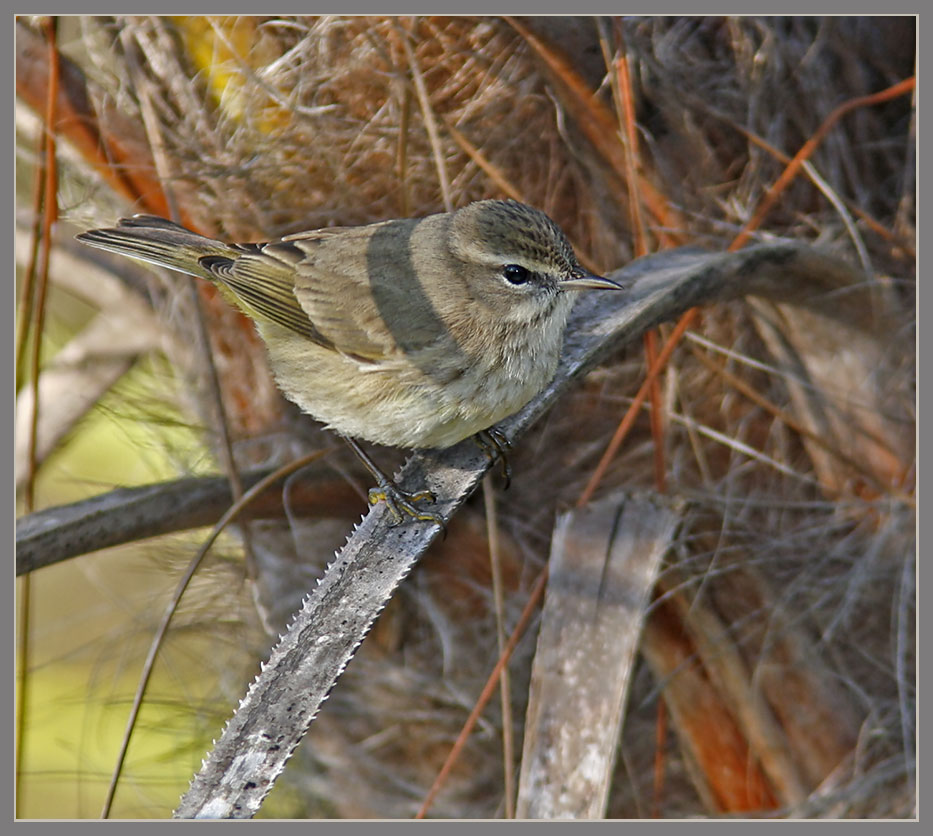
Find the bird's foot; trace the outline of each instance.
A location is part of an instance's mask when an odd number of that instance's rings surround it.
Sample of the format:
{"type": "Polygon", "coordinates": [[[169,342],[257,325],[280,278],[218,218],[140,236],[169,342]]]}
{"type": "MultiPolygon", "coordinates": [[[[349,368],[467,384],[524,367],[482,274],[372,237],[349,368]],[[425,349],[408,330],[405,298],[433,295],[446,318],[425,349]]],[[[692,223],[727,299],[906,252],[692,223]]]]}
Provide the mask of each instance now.
{"type": "Polygon", "coordinates": [[[511,482],[511,468],[507,454],[511,448],[511,444],[506,436],[500,431],[493,427],[476,433],[472,438],[483,451],[489,460],[493,462],[498,459],[500,464],[506,490],[511,482]]]}
{"type": "Polygon", "coordinates": [[[416,520],[437,523],[446,534],[446,524],[440,515],[419,508],[415,503],[420,502],[435,502],[436,498],[432,492],[427,490],[411,493],[404,491],[388,478],[384,476],[379,482],[378,486],[371,488],[368,494],[369,504],[374,505],[383,500],[394,520],[393,525],[399,525],[404,519],[406,514],[416,520]]]}

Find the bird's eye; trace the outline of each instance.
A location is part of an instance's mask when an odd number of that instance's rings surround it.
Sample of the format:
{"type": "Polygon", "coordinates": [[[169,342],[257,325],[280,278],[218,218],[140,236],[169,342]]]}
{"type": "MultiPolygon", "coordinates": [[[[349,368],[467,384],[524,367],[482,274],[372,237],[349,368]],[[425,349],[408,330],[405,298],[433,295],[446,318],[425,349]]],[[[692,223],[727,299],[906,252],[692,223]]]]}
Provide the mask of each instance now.
{"type": "Polygon", "coordinates": [[[503,269],[503,276],[508,282],[514,285],[521,285],[525,283],[531,278],[531,274],[529,270],[521,265],[513,264],[508,264],[503,269]]]}

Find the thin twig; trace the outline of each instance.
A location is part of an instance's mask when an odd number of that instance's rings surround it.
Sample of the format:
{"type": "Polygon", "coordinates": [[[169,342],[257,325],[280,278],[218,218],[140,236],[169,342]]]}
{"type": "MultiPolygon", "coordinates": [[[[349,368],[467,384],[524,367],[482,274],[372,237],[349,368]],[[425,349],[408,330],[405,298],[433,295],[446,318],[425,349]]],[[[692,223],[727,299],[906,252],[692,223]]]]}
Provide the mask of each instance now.
{"type": "Polygon", "coordinates": [[[617,451],[633,426],[639,410],[649,394],[653,381],[665,366],[679,343],[681,337],[699,315],[699,309],[693,307],[682,316],[670,334],[657,358],[650,366],[643,382],[615,432],[597,466],[577,502],[577,507],[581,507],[589,501],[602,479],[617,451]]]}
{"type": "Polygon", "coordinates": [[[120,748],[102,809],[101,818],[109,818],[116,789],[125,761],[126,755],[158,653],[161,647],[169,626],[184,593],[206,554],[219,535],[241,512],[258,495],[284,477],[307,465],[323,455],[323,451],[316,451],[293,461],[271,473],[255,485],[233,504],[215,525],[205,541],[192,559],[178,583],[171,599],[167,605],[151,643],[140,677],[120,748]]]}
{"type": "Polygon", "coordinates": [[[665,774],[665,755],[667,736],[667,712],[663,694],[659,695],[656,715],[655,738],[655,754],[653,768],[653,783],[651,813],[651,818],[661,818],[661,806],[664,792],[665,774]]]}
{"type": "Polygon", "coordinates": [[[495,186],[506,196],[519,201],[526,201],[525,197],[521,192],[506,176],[501,170],[490,162],[473,143],[468,140],[466,136],[457,129],[446,116],[440,114],[444,127],[454,140],[470,158],[490,179],[495,186]]]}
{"type": "MultiPolygon", "coordinates": [[[[572,63],[538,37],[519,18],[503,17],[524,39],[545,64],[558,83],[558,90],[575,116],[575,122],[622,183],[625,179],[624,155],[616,139],[615,122],[609,109],[593,95],[572,63]]],[[[638,176],[638,192],[642,200],[655,220],[655,233],[666,248],[683,242],[682,236],[670,231],[682,228],[679,216],[666,199],[646,177],[638,176]]]]}
{"type": "MultiPolygon", "coordinates": [[[[615,18],[617,53],[612,65],[616,71],[612,75],[622,129],[620,133],[625,155],[626,181],[634,240],[633,251],[637,258],[648,253],[648,244],[640,196],[637,187],[639,182],[640,160],[633,94],[621,21],[615,18]]],[[[660,380],[656,376],[652,381],[650,389],[650,418],[655,484],[660,493],[666,492],[666,481],[665,444],[660,380]]],[[[643,338],[646,363],[649,369],[657,358],[657,331],[653,329],[646,332],[643,338]]]]}
{"type": "Polygon", "coordinates": [[[45,161],[48,132],[43,129],[39,135],[39,143],[36,153],[36,163],[33,187],[32,214],[32,225],[29,257],[24,274],[19,302],[16,330],[15,369],[15,385],[18,393],[25,375],[25,359],[29,336],[31,333],[36,291],[36,277],[39,249],[41,240],[42,212],[46,175],[45,161]]]}
{"type": "MultiPolygon", "coordinates": [[[[24,491],[24,502],[27,512],[33,511],[37,457],[38,421],[40,411],[39,386],[42,340],[44,328],[53,224],[57,218],[57,178],[55,128],[59,73],[56,39],[58,18],[53,16],[43,19],[43,28],[46,34],[48,57],[48,85],[42,145],[45,161],[41,171],[43,191],[40,258],[32,329],[30,383],[32,395],[32,412],[29,431],[28,468],[24,491]]],[[[21,809],[23,783],[22,778],[25,750],[26,717],[28,708],[31,613],[31,582],[26,578],[20,586],[18,650],[19,654],[16,768],[16,809],[21,809]]]]}
{"type": "MultiPolygon", "coordinates": [[[[229,422],[223,402],[218,373],[210,346],[210,339],[203,307],[195,278],[187,276],[183,279],[193,314],[199,352],[207,380],[213,414],[213,424],[218,434],[218,444],[222,467],[231,485],[231,490],[235,501],[239,501],[244,492],[234,457],[229,422]]],[[[121,32],[129,73],[135,87],[156,172],[172,220],[181,223],[181,212],[172,186],[172,164],[166,149],[160,122],[154,108],[152,86],[142,70],[136,55],[138,33],[134,38],[129,27],[124,26],[121,32]]],[[[257,567],[248,525],[243,525],[243,545],[247,578],[256,579],[257,567]]]]}
{"type": "Polygon", "coordinates": [[[718,364],[695,346],[691,346],[692,353],[703,364],[750,400],[768,412],[799,435],[815,443],[841,462],[871,482],[880,491],[912,507],[915,503],[915,499],[892,484],[887,484],[859,462],[844,453],[825,439],[805,426],[799,421],[755,390],[750,384],[728,371],[725,367],[718,364]]]}
{"type": "Polygon", "coordinates": [[[841,118],[852,110],[885,102],[912,91],[915,86],[915,77],[911,77],[875,94],[853,98],[836,107],[826,118],[816,131],[804,144],[766,194],[752,218],[728,248],[734,251],[746,244],[753,232],[758,229],[766,216],[780,195],[794,179],[805,161],[814,153],[829,132],[841,118]]]}
{"type": "MultiPolygon", "coordinates": [[[[496,510],[495,491],[491,475],[487,473],[483,481],[483,492],[489,550],[498,647],[500,658],[505,651],[506,644],[504,620],[504,603],[501,558],[499,543],[498,519],[496,510]]],[[[515,818],[515,803],[513,765],[513,726],[510,679],[508,667],[504,665],[502,672],[500,694],[501,699],[505,811],[505,818],[510,819],[515,818]]]]}
{"type": "MultiPolygon", "coordinates": [[[[912,245],[900,235],[887,228],[850,199],[832,192],[843,207],[857,216],[873,231],[883,239],[901,248],[905,256],[911,260],[915,259],[915,251],[912,245]]],[[[792,161],[789,156],[743,125],[737,123],[734,119],[703,102],[703,111],[720,120],[744,136],[750,143],[761,148],[783,164],[787,165],[792,161]]],[[[823,188],[825,181],[811,162],[807,161],[802,168],[814,183],[838,209],[836,202],[823,188]]]]}
{"type": "Polygon", "coordinates": [[[519,619],[500,657],[490,674],[485,685],[449,754],[424,800],[415,818],[423,819],[457,760],[483,710],[491,698],[501,674],[519,641],[523,635],[543,595],[548,575],[546,566],[538,576],[519,619]]]}
{"type": "Polygon", "coordinates": [[[411,45],[409,32],[401,26],[397,26],[401,34],[402,44],[406,54],[433,154],[445,210],[449,212],[453,211],[454,207],[442,144],[439,134],[436,121],[427,88],[414,51],[411,45]]]}
{"type": "Polygon", "coordinates": [[[411,114],[411,88],[407,80],[398,83],[400,100],[399,105],[400,114],[399,119],[397,154],[398,183],[400,196],[400,217],[408,217],[411,213],[411,204],[410,189],[408,179],[408,149],[411,114]]]}
{"type": "Polygon", "coordinates": [[[25,502],[27,510],[32,510],[34,503],[34,484],[37,465],[38,421],[40,411],[39,396],[39,384],[42,342],[41,338],[44,328],[52,236],[52,227],[57,218],[57,174],[55,134],[56,104],[58,85],[58,54],[55,41],[57,18],[50,18],[44,23],[49,45],[49,85],[45,118],[45,168],[42,235],[35,305],[31,362],[31,386],[33,401],[28,452],[28,473],[25,485],[25,502]]]}
{"type": "MultiPolygon", "coordinates": [[[[138,209],[165,216],[168,211],[160,185],[152,176],[151,159],[146,159],[140,145],[142,139],[138,123],[112,110],[108,110],[104,126],[90,103],[91,93],[83,70],[56,49],[56,61],[60,69],[60,83],[57,90],[56,107],[58,114],[56,125],[58,135],[67,138],[103,180],[138,209]]],[[[45,112],[48,84],[47,65],[36,60],[39,47],[37,34],[21,20],[16,21],[17,66],[16,81],[17,93],[38,112],[45,112]]],[[[190,226],[190,219],[183,216],[181,223],[190,226]]]]}

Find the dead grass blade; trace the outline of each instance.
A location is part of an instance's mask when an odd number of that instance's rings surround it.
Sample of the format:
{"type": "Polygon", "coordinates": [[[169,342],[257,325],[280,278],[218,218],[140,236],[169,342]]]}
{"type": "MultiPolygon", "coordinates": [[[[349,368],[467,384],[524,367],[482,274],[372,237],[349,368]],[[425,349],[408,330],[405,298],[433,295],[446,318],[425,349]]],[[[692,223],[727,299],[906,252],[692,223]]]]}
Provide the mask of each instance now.
{"type": "Polygon", "coordinates": [[[668,550],[681,516],[676,507],[668,507],[651,497],[614,494],[583,508],[563,513],[556,521],[549,562],[549,580],[530,687],[517,813],[520,818],[547,819],[591,819],[604,818],[638,642],[662,557],[668,550]]]}

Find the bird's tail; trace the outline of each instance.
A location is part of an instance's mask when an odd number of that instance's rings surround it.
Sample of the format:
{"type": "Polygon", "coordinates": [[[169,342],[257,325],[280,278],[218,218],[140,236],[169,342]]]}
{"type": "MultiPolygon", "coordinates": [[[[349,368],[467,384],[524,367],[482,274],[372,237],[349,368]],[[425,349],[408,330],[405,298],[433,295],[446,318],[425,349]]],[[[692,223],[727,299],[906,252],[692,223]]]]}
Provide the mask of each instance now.
{"type": "Polygon", "coordinates": [[[229,258],[242,254],[235,246],[199,235],[171,221],[153,215],[134,215],[133,217],[121,219],[116,227],[90,230],[76,235],[77,239],[93,247],[114,252],[213,281],[217,279],[201,263],[202,258],[221,256],[229,258]]]}

